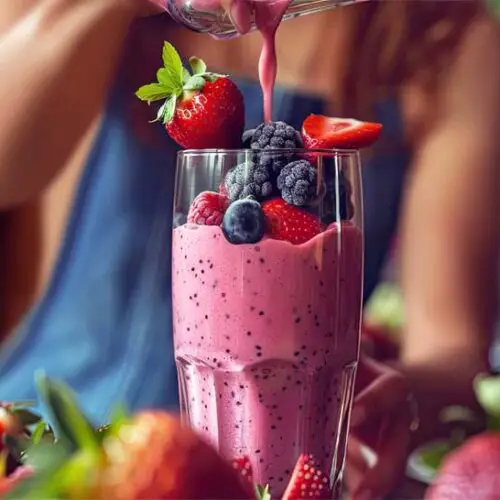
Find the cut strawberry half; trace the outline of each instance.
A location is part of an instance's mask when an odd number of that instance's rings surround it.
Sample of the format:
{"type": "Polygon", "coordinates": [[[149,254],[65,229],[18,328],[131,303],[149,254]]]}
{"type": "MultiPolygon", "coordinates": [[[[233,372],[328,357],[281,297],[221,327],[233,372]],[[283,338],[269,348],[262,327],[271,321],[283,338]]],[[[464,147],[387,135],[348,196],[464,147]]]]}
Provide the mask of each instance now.
{"type": "Polygon", "coordinates": [[[316,500],[331,499],[332,493],[329,484],[329,480],[327,475],[321,471],[315,458],[310,454],[302,454],[298,460],[287,488],[281,500],[295,500],[309,498],[313,498],[316,500]]]}
{"type": "Polygon", "coordinates": [[[305,147],[309,149],[362,149],[368,147],[374,143],[379,137],[383,128],[381,124],[377,123],[364,122],[354,119],[334,118],[321,115],[310,114],[304,121],[302,127],[302,136],[305,147]]]}

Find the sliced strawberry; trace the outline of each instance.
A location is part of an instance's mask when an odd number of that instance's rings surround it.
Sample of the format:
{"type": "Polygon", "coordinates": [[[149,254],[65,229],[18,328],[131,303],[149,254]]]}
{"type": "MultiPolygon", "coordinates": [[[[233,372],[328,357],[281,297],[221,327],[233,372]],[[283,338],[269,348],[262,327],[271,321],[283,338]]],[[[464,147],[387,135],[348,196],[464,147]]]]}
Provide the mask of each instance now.
{"type": "Polygon", "coordinates": [[[227,207],[227,199],[220,194],[215,192],[206,191],[199,194],[194,200],[190,208],[187,219],[189,223],[200,225],[221,225],[225,211],[227,207]]]}
{"type": "Polygon", "coordinates": [[[244,102],[242,94],[234,82],[226,76],[208,72],[205,63],[197,58],[189,58],[190,70],[184,67],[180,56],[171,44],[165,42],[163,49],[163,67],[157,72],[157,82],[142,86],[135,94],[140,100],[148,102],[164,101],[158,112],[157,120],[163,123],[169,135],[182,147],[190,149],[221,148],[240,148],[244,123],[244,102]]]}
{"type": "Polygon", "coordinates": [[[310,114],[304,121],[302,127],[302,137],[304,142],[304,146],[309,149],[360,149],[368,147],[374,143],[379,137],[383,128],[381,124],[375,123],[364,122],[353,119],[336,118],[320,115],[310,114]]]}
{"type": "Polygon", "coordinates": [[[266,217],[267,233],[270,238],[288,241],[293,244],[301,244],[308,241],[318,234],[322,232],[323,227],[318,217],[313,214],[286,203],[282,198],[276,198],[262,203],[262,209],[266,217]]]}
{"type": "Polygon", "coordinates": [[[254,486],[253,473],[252,465],[248,456],[243,456],[232,460],[232,464],[233,468],[239,472],[241,476],[250,482],[252,486],[254,486]]]}
{"type": "Polygon", "coordinates": [[[284,494],[281,500],[290,500],[305,499],[305,498],[318,500],[329,499],[332,497],[328,476],[319,469],[318,464],[312,454],[302,454],[299,458],[292,474],[290,481],[284,494]]]}

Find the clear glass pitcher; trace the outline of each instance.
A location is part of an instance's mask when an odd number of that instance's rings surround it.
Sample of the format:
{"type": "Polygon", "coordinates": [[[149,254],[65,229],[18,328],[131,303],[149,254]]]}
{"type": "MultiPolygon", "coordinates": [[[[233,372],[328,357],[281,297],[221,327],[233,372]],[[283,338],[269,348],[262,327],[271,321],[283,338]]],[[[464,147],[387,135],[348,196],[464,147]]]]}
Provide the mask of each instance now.
{"type": "Polygon", "coordinates": [[[248,32],[263,24],[276,22],[277,17],[283,16],[283,21],[304,15],[323,11],[368,0],[167,0],[166,9],[175,21],[195,31],[202,33],[207,33],[217,38],[231,38],[248,32]]]}

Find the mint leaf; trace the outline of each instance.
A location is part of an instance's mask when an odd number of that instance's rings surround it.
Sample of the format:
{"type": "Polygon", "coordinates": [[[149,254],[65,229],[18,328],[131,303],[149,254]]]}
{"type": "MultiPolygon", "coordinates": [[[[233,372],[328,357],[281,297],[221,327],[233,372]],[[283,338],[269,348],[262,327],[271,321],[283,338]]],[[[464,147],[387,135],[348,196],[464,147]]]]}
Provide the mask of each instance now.
{"type": "Polygon", "coordinates": [[[194,76],[195,75],[202,75],[207,71],[207,67],[204,61],[196,57],[191,57],[189,60],[189,64],[192,70],[194,76]]]}
{"type": "Polygon", "coordinates": [[[148,103],[160,100],[166,99],[172,94],[172,90],[160,83],[146,84],[137,90],[136,95],[139,99],[143,101],[147,101],[148,103]]]}
{"type": "Polygon", "coordinates": [[[264,487],[260,485],[256,485],[255,488],[258,500],[271,500],[270,490],[269,489],[269,484],[264,487]]]}
{"type": "Polygon", "coordinates": [[[200,90],[204,87],[205,83],[206,83],[204,78],[200,76],[196,75],[190,78],[184,85],[184,90],[188,90],[193,91],[200,90]]]}
{"type": "Polygon", "coordinates": [[[168,42],[165,42],[163,47],[162,56],[164,67],[169,73],[171,81],[174,83],[174,87],[178,88],[182,87],[183,79],[184,74],[182,61],[179,55],[173,45],[168,42]]]}

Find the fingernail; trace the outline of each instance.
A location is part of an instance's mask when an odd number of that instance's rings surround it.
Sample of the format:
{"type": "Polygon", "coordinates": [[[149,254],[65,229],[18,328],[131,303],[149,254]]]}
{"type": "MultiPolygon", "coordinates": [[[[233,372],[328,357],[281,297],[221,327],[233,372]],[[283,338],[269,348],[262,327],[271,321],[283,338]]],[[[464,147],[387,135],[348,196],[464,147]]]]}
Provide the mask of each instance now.
{"type": "Polygon", "coordinates": [[[351,426],[355,427],[360,425],[365,419],[366,413],[363,407],[357,406],[356,406],[352,409],[351,416],[351,426]]]}

